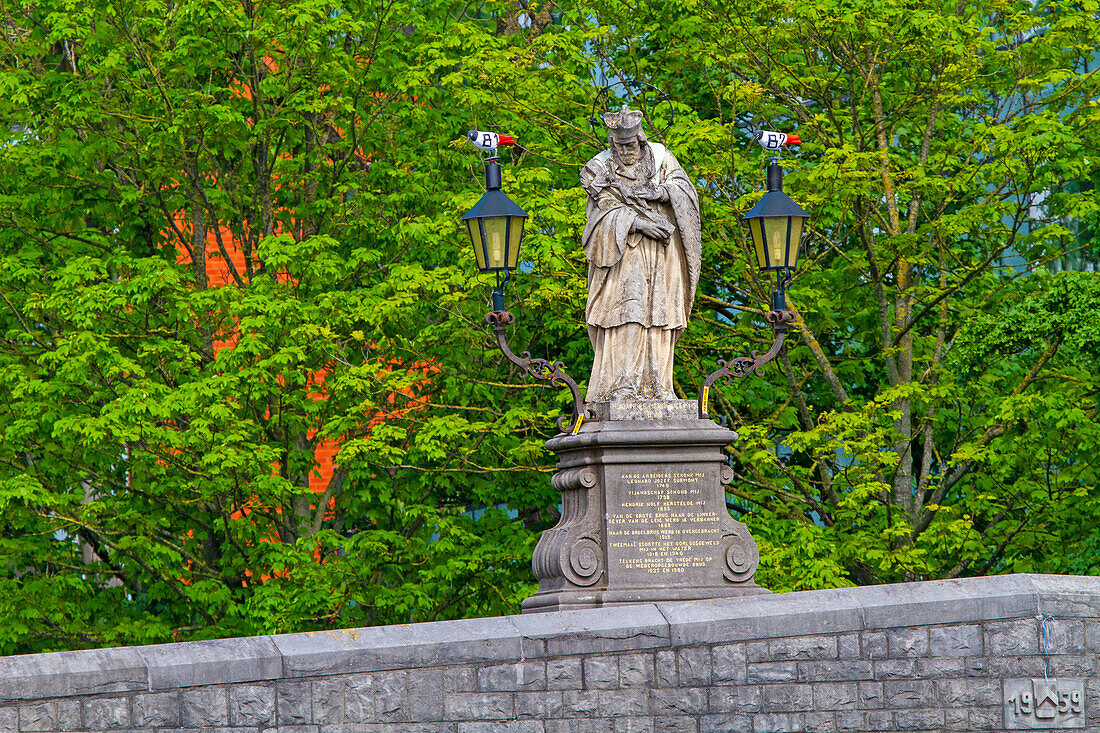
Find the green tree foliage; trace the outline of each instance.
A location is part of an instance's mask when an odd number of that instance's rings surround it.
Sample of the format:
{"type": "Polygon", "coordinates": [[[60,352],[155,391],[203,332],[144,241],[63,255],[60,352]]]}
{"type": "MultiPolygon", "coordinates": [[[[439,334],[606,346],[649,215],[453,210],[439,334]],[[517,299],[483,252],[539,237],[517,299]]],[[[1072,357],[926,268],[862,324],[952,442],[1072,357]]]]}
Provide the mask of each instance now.
{"type": "MultiPolygon", "coordinates": [[[[892,4],[843,5],[765,5],[759,12],[784,20],[764,33],[720,3],[704,8],[714,43],[731,36],[740,43],[721,56],[729,75],[723,97],[801,131],[808,143],[792,166],[791,186],[818,217],[809,250],[815,264],[794,285],[802,343],[783,362],[791,404],[775,414],[774,429],[743,445],[756,454],[741,463],[748,488],[743,495],[759,519],[774,585],[795,588],[1025,570],[1097,569],[1094,554],[1100,506],[1096,461],[1098,381],[1089,373],[1096,360],[1097,275],[1048,276],[1046,265],[1082,247],[1061,222],[1095,215],[1098,200],[1090,193],[1070,192],[1067,183],[1092,176],[1096,157],[1087,132],[1097,116],[1095,9],[1066,4],[921,6],[892,4]],[[787,429],[779,459],[761,455],[787,429]]],[[[736,284],[717,280],[721,291],[736,292],[736,284]]]]}
{"type": "Polygon", "coordinates": [[[788,190],[815,218],[790,299],[799,314],[786,349],[762,374],[712,391],[712,408],[741,433],[729,456],[738,476],[728,498],[762,545],[761,583],[778,590],[1013,571],[1100,572],[1098,361],[1100,290],[1095,274],[1049,271],[1048,265],[1094,255],[1097,102],[1095,4],[758,3],[749,10],[717,0],[556,5],[302,2],[45,2],[4,6],[0,101],[6,138],[0,156],[0,653],[510,613],[533,588],[528,561],[538,532],[557,520],[544,443],[568,400],[562,390],[521,378],[501,357],[481,320],[490,283],[477,276],[457,217],[481,195],[480,162],[460,137],[470,127],[513,133],[523,145],[506,160],[505,190],[530,213],[523,271],[508,288],[513,343],[585,377],[592,361],[584,328],[583,198],[575,174],[597,148],[588,120],[601,84],[632,77],[668,91],[673,103],[648,106],[653,129],[698,181],[704,218],[704,275],[695,315],[678,352],[677,390],[690,399],[716,361],[771,342],[761,318],[771,285],[752,268],[740,218],[760,194],[764,161],[746,133],[752,124],[799,133],[806,144],[785,159],[788,190]],[[335,474],[322,495],[309,488],[321,445],[336,445],[335,474]]]}

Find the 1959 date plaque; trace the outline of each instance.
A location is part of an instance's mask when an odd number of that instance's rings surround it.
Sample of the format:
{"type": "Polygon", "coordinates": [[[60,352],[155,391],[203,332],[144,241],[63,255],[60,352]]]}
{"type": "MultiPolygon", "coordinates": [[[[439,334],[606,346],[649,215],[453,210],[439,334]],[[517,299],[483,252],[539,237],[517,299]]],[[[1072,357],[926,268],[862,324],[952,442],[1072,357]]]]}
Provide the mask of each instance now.
{"type": "Polygon", "coordinates": [[[1068,729],[1085,727],[1085,700],[1084,681],[1080,679],[1009,679],[1004,681],[1003,693],[1005,729],[1068,729]]]}

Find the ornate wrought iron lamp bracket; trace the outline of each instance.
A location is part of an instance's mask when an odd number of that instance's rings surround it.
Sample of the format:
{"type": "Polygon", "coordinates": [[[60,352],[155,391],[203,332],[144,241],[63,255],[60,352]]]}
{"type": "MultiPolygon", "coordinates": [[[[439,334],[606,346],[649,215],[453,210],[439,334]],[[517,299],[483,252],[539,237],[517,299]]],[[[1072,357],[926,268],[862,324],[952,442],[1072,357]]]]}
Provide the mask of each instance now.
{"type": "Polygon", "coordinates": [[[776,337],[770,348],[762,356],[756,351],[752,351],[750,356],[737,357],[729,361],[718,360],[719,369],[708,376],[703,384],[698,403],[700,419],[708,418],[708,401],[710,387],[721,379],[723,385],[729,383],[731,379],[744,377],[753,374],[759,374],[758,370],[776,356],[784,343],[786,333],[794,319],[794,312],[786,310],[773,310],[765,313],[765,319],[771,326],[776,337]]]}
{"type": "Polygon", "coordinates": [[[548,380],[553,384],[568,387],[572,393],[573,401],[572,416],[561,416],[556,423],[561,433],[575,432],[579,429],[584,413],[584,405],[578,385],[564,370],[564,363],[560,361],[551,362],[540,358],[532,358],[529,350],[518,356],[512,351],[506,337],[506,327],[514,323],[516,319],[512,313],[505,310],[495,310],[486,314],[485,322],[491,326],[495,334],[499,348],[508,360],[522,369],[526,374],[537,379],[548,380]]]}

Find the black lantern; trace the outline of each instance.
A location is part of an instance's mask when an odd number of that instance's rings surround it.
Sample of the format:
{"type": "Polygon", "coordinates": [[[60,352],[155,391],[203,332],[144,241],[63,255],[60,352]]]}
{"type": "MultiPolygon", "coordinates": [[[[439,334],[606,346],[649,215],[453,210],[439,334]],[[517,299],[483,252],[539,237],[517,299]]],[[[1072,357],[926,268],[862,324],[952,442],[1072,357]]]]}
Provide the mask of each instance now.
{"type": "Polygon", "coordinates": [[[492,326],[498,345],[505,357],[531,377],[549,381],[553,384],[570,388],[573,400],[572,416],[559,418],[558,427],[565,433],[571,425],[574,434],[579,430],[583,420],[584,406],[578,385],[565,371],[563,362],[531,357],[530,351],[518,356],[512,351],[506,337],[506,327],[516,322],[516,317],[506,310],[503,289],[518,265],[523,228],[527,213],[501,191],[501,168],[495,161],[495,149],[485,164],[486,193],[462,218],[468,226],[478,268],[482,273],[495,272],[497,281],[492,297],[492,311],[485,316],[485,321],[492,326]]]}
{"type": "Polygon", "coordinates": [[[485,167],[486,192],[476,204],[462,217],[468,227],[478,268],[482,272],[510,272],[517,268],[524,221],[528,215],[501,190],[501,168],[494,162],[488,162],[485,167]]]}
{"type": "Polygon", "coordinates": [[[777,160],[773,158],[767,169],[767,192],[744,217],[749,225],[759,268],[763,271],[779,271],[779,286],[773,297],[775,310],[785,310],[784,288],[797,264],[802,237],[809,214],[784,193],[782,187],[783,171],[777,160]],[[786,278],[782,277],[785,270],[786,278]]]}

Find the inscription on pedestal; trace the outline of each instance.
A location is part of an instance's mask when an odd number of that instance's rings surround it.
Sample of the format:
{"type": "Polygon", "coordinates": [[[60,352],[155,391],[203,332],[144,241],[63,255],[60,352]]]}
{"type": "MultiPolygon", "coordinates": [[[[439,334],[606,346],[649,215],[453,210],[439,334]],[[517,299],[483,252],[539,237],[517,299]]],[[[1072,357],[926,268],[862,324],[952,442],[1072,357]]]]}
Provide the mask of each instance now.
{"type": "Polygon", "coordinates": [[[665,420],[686,420],[696,418],[698,405],[694,400],[647,400],[588,403],[589,418],[596,421],[642,421],[665,420]]]}
{"type": "Polygon", "coordinates": [[[705,470],[688,468],[673,470],[624,470],[615,497],[609,497],[607,523],[609,566],[628,575],[638,584],[690,584],[696,574],[720,563],[721,527],[720,518],[707,487],[708,474],[705,470]]]}
{"type": "MultiPolygon", "coordinates": [[[[540,591],[523,602],[524,613],[626,604],[720,598],[768,593],[751,580],[760,556],[746,526],[729,515],[724,486],[733,479],[723,448],[737,438],[734,432],[693,415],[688,419],[633,420],[615,409],[633,414],[634,403],[587,404],[585,421],[576,435],[560,435],[547,442],[547,448],[560,457],[552,485],[562,493],[562,513],[557,525],[543,533],[533,555],[532,566],[540,591]],[[600,406],[610,410],[607,417],[597,419],[600,406]]],[[[656,401],[663,408],[698,408],[697,403],[686,401],[656,401]]]]}

